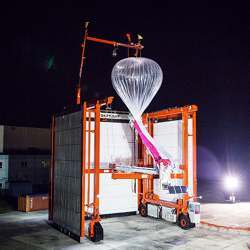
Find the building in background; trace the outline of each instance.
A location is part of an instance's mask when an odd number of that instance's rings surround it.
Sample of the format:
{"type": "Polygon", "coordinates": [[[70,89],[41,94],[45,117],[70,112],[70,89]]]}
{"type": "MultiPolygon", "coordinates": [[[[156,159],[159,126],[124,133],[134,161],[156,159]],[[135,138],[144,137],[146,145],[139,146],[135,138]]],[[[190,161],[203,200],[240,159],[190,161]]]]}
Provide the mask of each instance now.
{"type": "MultiPolygon", "coordinates": [[[[3,185],[2,183],[3,188],[8,188],[9,185],[18,185],[15,183],[30,183],[32,189],[32,193],[47,193],[48,191],[49,170],[50,162],[50,154],[10,154],[8,155],[0,155],[0,162],[3,161],[4,163],[4,168],[8,174],[8,180],[3,185]],[[3,156],[5,161],[1,160],[3,156]]],[[[20,184],[18,188],[20,190],[20,184]]]]}
{"type": "Polygon", "coordinates": [[[50,129],[44,128],[24,127],[8,126],[0,125],[0,153],[15,153],[32,152],[37,153],[41,152],[45,153],[50,151],[50,129]]]}
{"type": "Polygon", "coordinates": [[[0,126],[0,189],[9,189],[13,194],[22,193],[22,188],[23,186],[24,193],[32,189],[32,192],[47,192],[48,190],[50,155],[50,129],[44,128],[23,127],[9,126],[0,126]],[[29,185],[31,188],[27,188],[29,185]]]}
{"type": "Polygon", "coordinates": [[[8,155],[0,155],[0,189],[7,189],[8,179],[8,155]]]}

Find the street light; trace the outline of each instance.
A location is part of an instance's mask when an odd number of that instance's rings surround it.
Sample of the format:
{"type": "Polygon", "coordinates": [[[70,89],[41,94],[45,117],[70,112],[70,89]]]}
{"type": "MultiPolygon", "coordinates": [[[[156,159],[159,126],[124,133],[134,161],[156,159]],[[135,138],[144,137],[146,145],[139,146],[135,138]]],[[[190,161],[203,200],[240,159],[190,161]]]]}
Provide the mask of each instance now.
{"type": "Polygon", "coordinates": [[[236,190],[237,192],[239,188],[239,181],[237,177],[232,175],[227,175],[229,176],[225,176],[224,181],[224,187],[226,191],[226,193],[228,197],[230,202],[235,203],[236,199],[235,194],[236,190]]]}

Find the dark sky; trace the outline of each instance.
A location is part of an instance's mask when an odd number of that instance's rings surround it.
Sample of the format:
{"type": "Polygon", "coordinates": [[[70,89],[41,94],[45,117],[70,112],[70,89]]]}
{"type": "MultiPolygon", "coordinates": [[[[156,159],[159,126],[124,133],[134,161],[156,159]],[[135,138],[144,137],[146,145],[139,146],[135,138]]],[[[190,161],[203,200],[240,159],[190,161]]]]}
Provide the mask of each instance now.
{"type": "MultiPolygon", "coordinates": [[[[140,4],[129,7],[127,3],[123,5],[117,2],[109,11],[93,6],[76,7],[63,5],[55,7],[44,6],[38,3],[3,8],[1,36],[1,71],[0,120],[2,124],[19,125],[29,125],[41,127],[49,127],[51,115],[62,110],[64,106],[72,105],[74,100],[74,93],[78,77],[80,58],[80,45],[83,33],[83,24],[86,20],[90,21],[89,35],[126,42],[125,35],[128,31],[135,35],[138,33],[143,35],[145,48],[142,55],[151,58],[158,62],[162,67],[164,75],[164,82],[159,92],[147,110],[156,110],[168,107],[195,104],[199,105],[198,122],[199,163],[206,167],[200,168],[206,176],[221,173],[216,169],[237,168],[245,169],[250,168],[250,112],[249,104],[250,88],[250,59],[250,8],[246,5],[226,4],[216,5],[201,3],[197,5],[188,3],[184,4],[179,1],[170,1],[164,8],[153,4],[140,4]]],[[[116,95],[115,107],[126,109],[113,90],[110,79],[110,73],[115,62],[126,55],[121,48],[118,58],[111,58],[112,47],[89,44],[86,55],[87,56],[83,80],[86,100],[111,95],[116,95]]]]}

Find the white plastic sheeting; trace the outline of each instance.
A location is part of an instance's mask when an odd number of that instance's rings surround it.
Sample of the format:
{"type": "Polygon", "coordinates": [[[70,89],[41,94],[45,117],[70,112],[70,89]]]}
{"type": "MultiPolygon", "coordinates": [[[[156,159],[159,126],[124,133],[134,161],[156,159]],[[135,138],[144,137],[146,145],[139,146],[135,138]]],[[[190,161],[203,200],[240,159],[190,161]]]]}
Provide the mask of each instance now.
{"type": "Polygon", "coordinates": [[[142,114],[148,106],[158,91],[161,86],[163,78],[163,74],[161,69],[159,65],[154,61],[150,59],[146,58],[139,57],[131,57],[118,61],[113,68],[111,77],[113,86],[117,93],[119,95],[130,111],[135,119],[140,118],[142,114]]]}
{"type": "MultiPolygon", "coordinates": [[[[136,191],[136,187],[137,185],[135,180],[126,179],[122,180],[118,180],[112,179],[112,173],[100,173],[100,181],[99,200],[100,204],[99,209],[101,215],[121,213],[136,212],[138,209],[138,195],[136,191]]],[[[93,203],[94,176],[92,173],[90,176],[90,204],[93,203]]],[[[86,211],[93,213],[93,208],[87,208],[86,206],[86,211]]],[[[86,188],[85,196],[87,200],[87,188],[86,188]]],[[[86,175],[86,185],[87,187],[88,180],[86,175]]]]}
{"type": "MultiPolygon", "coordinates": [[[[134,57],[129,57],[118,62],[114,65],[111,76],[113,87],[126,105],[130,111],[134,119],[133,124],[141,138],[143,143],[155,161],[155,164],[159,167],[162,165],[167,166],[171,165],[171,169],[175,168],[174,162],[169,154],[159,145],[155,141],[150,135],[142,123],[141,116],[156,94],[161,86],[163,78],[163,74],[159,65],[154,61],[148,58],[134,57]]],[[[162,176],[169,176],[170,173],[166,174],[162,176]]],[[[163,169],[162,172],[170,170],[163,169]]],[[[167,182],[168,177],[164,177],[167,182]]]]}
{"type": "MultiPolygon", "coordinates": [[[[182,162],[183,153],[182,146],[182,120],[173,120],[171,121],[166,121],[154,123],[154,138],[156,141],[156,143],[163,145],[163,149],[171,154],[176,165],[179,166],[182,162]]],[[[192,125],[193,119],[189,117],[188,122],[188,188],[187,190],[190,197],[194,194],[193,177],[194,179],[193,172],[194,165],[193,156],[193,136],[192,125]]],[[[162,184],[165,182],[160,179],[154,179],[154,188],[155,194],[159,195],[160,199],[162,200],[176,202],[176,200],[182,198],[183,194],[169,194],[162,188],[162,184]]],[[[170,179],[171,185],[182,186],[184,181],[181,179],[170,179]]],[[[182,171],[178,168],[174,173],[181,173],[182,171]]]]}

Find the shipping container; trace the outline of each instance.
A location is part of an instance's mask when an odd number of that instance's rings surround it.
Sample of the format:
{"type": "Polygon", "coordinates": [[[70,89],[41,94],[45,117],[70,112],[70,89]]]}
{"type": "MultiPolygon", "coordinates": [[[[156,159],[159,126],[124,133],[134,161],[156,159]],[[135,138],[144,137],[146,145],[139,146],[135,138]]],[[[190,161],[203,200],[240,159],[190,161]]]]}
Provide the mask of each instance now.
{"type": "Polygon", "coordinates": [[[40,194],[38,195],[30,195],[22,196],[18,197],[18,211],[27,212],[35,211],[44,210],[48,209],[48,195],[46,194],[40,194]]]}

